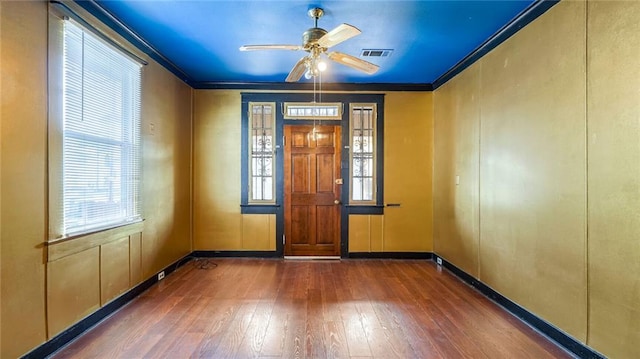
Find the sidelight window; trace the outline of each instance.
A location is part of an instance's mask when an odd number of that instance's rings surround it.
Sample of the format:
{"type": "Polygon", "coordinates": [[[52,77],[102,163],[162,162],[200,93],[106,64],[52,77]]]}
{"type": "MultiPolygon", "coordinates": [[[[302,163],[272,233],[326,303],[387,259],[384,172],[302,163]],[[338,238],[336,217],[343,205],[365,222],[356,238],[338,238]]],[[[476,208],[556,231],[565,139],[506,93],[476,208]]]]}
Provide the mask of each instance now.
{"type": "Polygon", "coordinates": [[[274,149],[275,135],[275,115],[274,111],[275,107],[275,103],[249,103],[250,118],[249,125],[250,132],[249,137],[250,141],[249,178],[249,203],[275,203],[275,190],[274,161],[275,153],[274,149]]]}
{"type": "Polygon", "coordinates": [[[350,131],[351,129],[350,142],[351,156],[350,161],[351,165],[350,178],[351,187],[350,194],[350,200],[351,204],[376,204],[376,198],[376,104],[351,104],[350,109],[350,131]]]}

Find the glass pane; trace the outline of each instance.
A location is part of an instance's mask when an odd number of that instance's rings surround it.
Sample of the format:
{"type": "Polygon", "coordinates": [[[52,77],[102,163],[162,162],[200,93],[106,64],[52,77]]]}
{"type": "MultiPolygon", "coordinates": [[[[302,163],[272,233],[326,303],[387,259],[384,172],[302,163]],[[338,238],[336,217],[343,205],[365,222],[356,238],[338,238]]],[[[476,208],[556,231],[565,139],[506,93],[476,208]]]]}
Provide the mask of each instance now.
{"type": "MultiPolygon", "coordinates": [[[[361,141],[362,139],[362,151],[365,153],[373,154],[373,143],[372,138],[369,134],[368,136],[362,136],[361,141]]],[[[370,134],[370,131],[366,131],[369,132],[370,134]]]]}
{"type": "Polygon", "coordinates": [[[361,177],[364,175],[363,170],[363,162],[360,157],[355,157],[354,155],[353,159],[352,168],[352,173],[355,181],[355,177],[361,177]]]}
{"type": "Polygon", "coordinates": [[[253,177],[252,180],[252,200],[262,200],[262,177],[253,177]]]}
{"type": "Polygon", "coordinates": [[[360,201],[363,200],[362,192],[363,192],[362,182],[362,178],[353,178],[352,189],[352,200],[356,201],[360,201]]]}
{"type": "Polygon", "coordinates": [[[264,189],[263,194],[263,200],[268,200],[270,201],[274,199],[273,190],[273,182],[272,177],[264,177],[263,180],[264,189]]]}
{"type": "Polygon", "coordinates": [[[352,148],[354,153],[358,153],[362,152],[362,143],[360,134],[358,132],[360,131],[354,131],[354,136],[352,142],[352,148]]]}
{"type": "Polygon", "coordinates": [[[373,179],[371,178],[364,178],[362,182],[363,189],[362,200],[366,201],[370,201],[373,200],[373,179]]]}
{"type": "Polygon", "coordinates": [[[255,157],[252,157],[251,160],[251,171],[252,175],[257,176],[255,175],[260,175],[258,171],[259,169],[259,158],[255,157]]]}
{"type": "Polygon", "coordinates": [[[272,143],[272,141],[271,130],[264,130],[262,136],[258,137],[256,146],[257,150],[262,151],[267,151],[271,152],[273,148],[272,143]]]}
{"type": "Polygon", "coordinates": [[[362,123],[359,110],[353,113],[353,125],[354,135],[359,132],[355,132],[358,131],[362,129],[362,123]]]}
{"type": "Polygon", "coordinates": [[[270,157],[264,157],[262,160],[262,176],[271,178],[273,172],[272,170],[273,168],[272,158],[270,157]]]}
{"type": "Polygon", "coordinates": [[[251,192],[250,201],[260,202],[265,201],[273,201],[274,197],[274,181],[273,177],[274,173],[274,128],[273,104],[251,104],[252,112],[250,127],[251,127],[250,160],[251,192]]]}

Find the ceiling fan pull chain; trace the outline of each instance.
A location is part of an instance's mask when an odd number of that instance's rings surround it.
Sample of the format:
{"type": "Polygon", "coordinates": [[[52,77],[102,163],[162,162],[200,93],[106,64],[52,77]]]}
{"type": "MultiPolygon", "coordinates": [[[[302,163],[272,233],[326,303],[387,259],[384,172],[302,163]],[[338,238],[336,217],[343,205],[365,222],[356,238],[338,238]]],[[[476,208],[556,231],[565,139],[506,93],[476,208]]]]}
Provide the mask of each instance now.
{"type": "MultiPolygon", "coordinates": [[[[322,103],[322,71],[318,71],[319,81],[319,101],[321,105],[322,103]]],[[[319,117],[319,126],[322,126],[322,117],[319,117]]]]}

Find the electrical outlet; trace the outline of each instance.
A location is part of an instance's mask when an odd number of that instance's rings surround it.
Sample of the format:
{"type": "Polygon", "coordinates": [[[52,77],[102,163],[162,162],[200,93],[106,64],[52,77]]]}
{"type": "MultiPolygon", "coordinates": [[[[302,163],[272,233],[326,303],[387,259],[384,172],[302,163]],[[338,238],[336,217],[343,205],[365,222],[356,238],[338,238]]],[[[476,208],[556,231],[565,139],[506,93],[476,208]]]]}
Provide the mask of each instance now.
{"type": "Polygon", "coordinates": [[[437,256],[436,261],[438,265],[442,265],[442,259],[438,257],[437,256]]]}
{"type": "Polygon", "coordinates": [[[157,276],[158,280],[158,281],[164,279],[165,275],[164,271],[160,271],[162,272],[159,272],[157,276]]]}

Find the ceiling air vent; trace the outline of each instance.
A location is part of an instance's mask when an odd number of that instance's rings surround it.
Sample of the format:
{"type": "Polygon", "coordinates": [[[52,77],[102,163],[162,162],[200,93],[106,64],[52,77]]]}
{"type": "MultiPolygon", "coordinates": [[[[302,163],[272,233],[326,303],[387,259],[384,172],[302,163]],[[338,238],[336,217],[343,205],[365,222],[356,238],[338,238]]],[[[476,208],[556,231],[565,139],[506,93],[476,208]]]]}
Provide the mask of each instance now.
{"type": "Polygon", "coordinates": [[[360,56],[363,57],[386,57],[390,56],[393,51],[392,49],[363,49],[360,56]]]}

